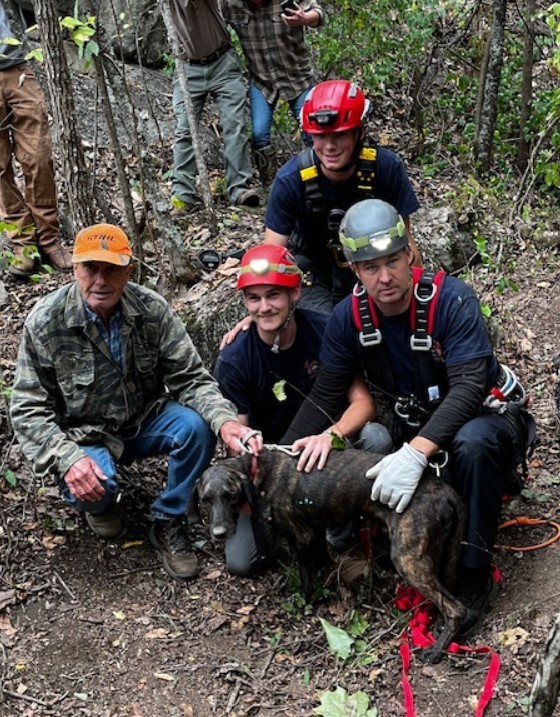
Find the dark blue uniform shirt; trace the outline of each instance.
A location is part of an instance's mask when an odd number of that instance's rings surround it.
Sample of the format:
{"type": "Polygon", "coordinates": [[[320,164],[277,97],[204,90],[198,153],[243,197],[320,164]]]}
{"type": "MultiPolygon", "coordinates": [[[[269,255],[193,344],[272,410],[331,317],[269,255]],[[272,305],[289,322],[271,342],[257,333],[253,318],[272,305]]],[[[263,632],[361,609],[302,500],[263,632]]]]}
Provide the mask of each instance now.
{"type": "Polygon", "coordinates": [[[296,309],[294,315],[297,325],[295,341],[289,348],[276,354],[260,339],[254,322],[248,331],[240,333],[234,342],[225,347],[219,354],[214,373],[223,394],[235,404],[240,414],[248,414],[251,427],[262,431],[265,442],[278,442],[309,392],[319,367],[320,347],[328,316],[314,312],[296,309]],[[281,402],[275,395],[273,388],[281,379],[286,381],[284,389],[287,398],[281,402]]]}

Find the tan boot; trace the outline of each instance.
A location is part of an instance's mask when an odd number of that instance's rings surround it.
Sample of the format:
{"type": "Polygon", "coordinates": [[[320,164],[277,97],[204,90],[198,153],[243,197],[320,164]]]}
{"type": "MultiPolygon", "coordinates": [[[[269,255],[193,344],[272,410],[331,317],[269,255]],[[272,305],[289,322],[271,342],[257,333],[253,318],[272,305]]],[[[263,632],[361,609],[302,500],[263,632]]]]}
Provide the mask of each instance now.
{"type": "Polygon", "coordinates": [[[14,257],[9,266],[9,273],[14,276],[20,278],[26,278],[33,274],[36,268],[36,264],[37,252],[35,246],[25,245],[13,246],[13,251],[14,257]]]}
{"type": "Polygon", "coordinates": [[[43,257],[43,263],[51,265],[54,268],[59,271],[68,271],[72,269],[72,254],[58,241],[50,243],[48,246],[41,246],[41,253],[43,257]]]}

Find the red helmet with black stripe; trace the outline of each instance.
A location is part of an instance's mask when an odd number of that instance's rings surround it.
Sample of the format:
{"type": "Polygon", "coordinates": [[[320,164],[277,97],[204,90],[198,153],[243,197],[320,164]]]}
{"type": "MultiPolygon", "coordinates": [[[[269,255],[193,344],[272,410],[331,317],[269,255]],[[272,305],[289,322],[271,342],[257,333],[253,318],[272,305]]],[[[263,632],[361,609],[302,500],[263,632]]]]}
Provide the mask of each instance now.
{"type": "Polygon", "coordinates": [[[369,102],[357,84],[344,80],[332,80],[323,82],[312,88],[306,98],[301,113],[301,123],[303,131],[309,134],[322,134],[346,131],[353,128],[362,127],[369,108],[369,102]]]}
{"type": "Polygon", "coordinates": [[[261,244],[248,250],[244,255],[241,261],[240,271],[237,282],[237,289],[243,289],[250,286],[263,285],[274,285],[292,288],[300,286],[301,282],[301,273],[288,249],[277,244],[261,244]]]}

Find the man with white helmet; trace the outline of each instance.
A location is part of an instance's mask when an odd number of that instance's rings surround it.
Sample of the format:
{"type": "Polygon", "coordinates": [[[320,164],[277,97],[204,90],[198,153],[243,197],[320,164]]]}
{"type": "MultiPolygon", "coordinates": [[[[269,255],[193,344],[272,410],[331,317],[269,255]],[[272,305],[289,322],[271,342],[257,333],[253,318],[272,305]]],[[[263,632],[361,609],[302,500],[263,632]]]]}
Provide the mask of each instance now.
{"type": "Polygon", "coordinates": [[[461,632],[464,638],[476,631],[497,588],[490,567],[506,478],[524,460],[534,424],[525,406],[526,396],[511,370],[501,367],[494,355],[477,298],[470,287],[453,277],[412,268],[412,254],[402,219],[394,207],[376,198],[359,202],[347,211],[339,231],[345,256],[358,281],[352,294],[335,307],[326,328],[321,354],[321,368],[310,395],[282,440],[302,450],[297,468],[309,471],[318,456],[308,437],[323,430],[323,411],[335,413],[353,377],[361,369],[375,398],[392,409],[392,416],[382,415],[389,420],[395,445],[402,446],[367,472],[373,480],[372,497],[401,512],[405,510],[426,467],[445,455],[443,477],[461,493],[468,510],[467,534],[461,557],[457,594],[469,610],[461,632]]]}

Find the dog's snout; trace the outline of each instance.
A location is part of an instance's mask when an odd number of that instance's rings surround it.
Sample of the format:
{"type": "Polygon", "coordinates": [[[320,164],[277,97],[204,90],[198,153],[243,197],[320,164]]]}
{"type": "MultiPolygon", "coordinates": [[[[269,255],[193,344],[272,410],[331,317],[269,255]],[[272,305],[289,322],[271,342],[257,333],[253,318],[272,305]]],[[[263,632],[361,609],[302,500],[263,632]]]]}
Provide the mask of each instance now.
{"type": "Polygon", "coordinates": [[[217,539],[223,539],[227,537],[227,529],[225,526],[221,525],[217,525],[217,526],[212,527],[212,536],[217,539]]]}

